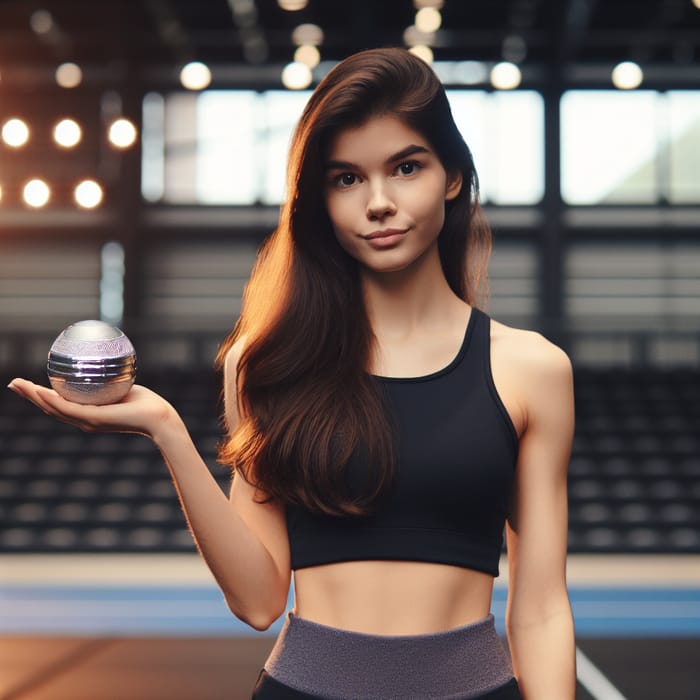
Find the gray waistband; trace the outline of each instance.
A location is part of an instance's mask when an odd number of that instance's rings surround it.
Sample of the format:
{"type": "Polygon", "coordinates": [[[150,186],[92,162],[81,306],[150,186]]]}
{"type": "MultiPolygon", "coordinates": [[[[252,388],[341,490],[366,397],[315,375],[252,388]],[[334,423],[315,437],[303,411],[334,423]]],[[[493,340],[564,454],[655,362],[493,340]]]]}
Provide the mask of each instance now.
{"type": "Polygon", "coordinates": [[[301,618],[290,611],[275,644],[265,664],[265,669],[274,679],[295,689],[329,698],[383,699],[398,698],[402,700],[436,698],[443,699],[475,697],[506,684],[513,676],[510,660],[496,631],[492,614],[478,622],[441,632],[428,634],[391,636],[367,634],[339,629],[301,618]]]}

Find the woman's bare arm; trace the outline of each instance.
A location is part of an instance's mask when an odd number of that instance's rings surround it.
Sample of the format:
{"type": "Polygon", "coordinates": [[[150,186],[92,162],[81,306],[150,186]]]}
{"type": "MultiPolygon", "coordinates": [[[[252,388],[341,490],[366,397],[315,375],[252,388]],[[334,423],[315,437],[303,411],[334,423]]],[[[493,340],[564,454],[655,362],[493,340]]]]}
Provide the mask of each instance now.
{"type": "MultiPolygon", "coordinates": [[[[251,517],[245,518],[221,489],[197,451],[183,422],[173,407],[160,396],[144,387],[135,385],[121,403],[102,406],[82,405],[64,400],[53,390],[17,378],[9,385],[13,391],[34,403],[47,414],[87,432],[122,432],[143,434],[152,439],[161,452],[171,474],[187,521],[199,551],[215,577],[232,612],[255,629],[264,630],[285,610],[291,574],[274,558],[280,554],[270,552],[259,533],[251,525],[251,517]]],[[[241,502],[241,510],[254,507],[241,502]]],[[[264,526],[266,522],[256,521],[258,525],[264,526]]]]}
{"type": "Polygon", "coordinates": [[[528,334],[528,338],[519,349],[528,426],[521,437],[513,507],[507,530],[509,570],[510,574],[507,613],[507,632],[517,678],[524,700],[574,700],[576,683],[574,629],[566,582],[567,522],[567,472],[574,431],[573,376],[571,364],[565,353],[538,334],[528,334]]]}

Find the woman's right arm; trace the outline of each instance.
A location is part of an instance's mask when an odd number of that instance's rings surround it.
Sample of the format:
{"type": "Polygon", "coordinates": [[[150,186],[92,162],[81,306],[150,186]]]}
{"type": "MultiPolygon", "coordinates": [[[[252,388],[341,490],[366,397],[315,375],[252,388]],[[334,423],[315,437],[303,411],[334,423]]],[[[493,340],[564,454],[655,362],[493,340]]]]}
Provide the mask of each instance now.
{"type": "MultiPolygon", "coordinates": [[[[228,606],[237,617],[257,630],[266,630],[285,610],[291,574],[283,508],[253,502],[253,489],[236,476],[229,498],[224,494],[199,454],[181,418],[172,406],[160,396],[142,386],[135,385],[124,400],[116,404],[100,406],[83,405],[67,401],[51,390],[17,378],[10,385],[11,389],[57,419],[88,432],[126,432],[143,434],[151,438],[161,452],[172,476],[185,516],[199,551],[212,572],[224,595],[228,606]]],[[[235,392],[235,372],[232,378],[230,369],[237,364],[237,353],[232,349],[226,373],[227,419],[231,431],[237,417],[227,408],[236,403],[230,392],[235,392]]]]}

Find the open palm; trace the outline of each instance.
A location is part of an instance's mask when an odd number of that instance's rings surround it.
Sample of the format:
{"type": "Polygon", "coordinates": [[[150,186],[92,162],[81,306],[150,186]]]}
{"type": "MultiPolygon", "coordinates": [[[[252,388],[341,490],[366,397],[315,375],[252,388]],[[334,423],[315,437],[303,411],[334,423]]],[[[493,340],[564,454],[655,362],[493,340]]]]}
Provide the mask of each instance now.
{"type": "Polygon", "coordinates": [[[117,403],[104,405],[88,405],[67,401],[53,390],[21,378],[16,378],[7,386],[14,392],[38,406],[41,410],[60,421],[77,427],[86,432],[114,432],[137,433],[152,438],[157,429],[174,414],[174,409],[164,398],[144,386],[134,385],[124,399],[117,403]]]}

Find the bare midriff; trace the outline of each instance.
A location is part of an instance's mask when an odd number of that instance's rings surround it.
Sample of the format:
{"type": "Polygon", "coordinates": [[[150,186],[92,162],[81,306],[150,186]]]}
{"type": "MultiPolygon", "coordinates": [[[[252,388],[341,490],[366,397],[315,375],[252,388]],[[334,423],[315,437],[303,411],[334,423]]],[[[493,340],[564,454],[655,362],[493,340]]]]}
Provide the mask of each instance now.
{"type": "Polygon", "coordinates": [[[481,620],[489,614],[494,578],[488,574],[456,566],[423,562],[399,561],[351,561],[304,568],[294,572],[295,603],[294,612],[297,616],[322,624],[342,629],[370,634],[391,635],[426,634],[445,631],[481,620]]]}

